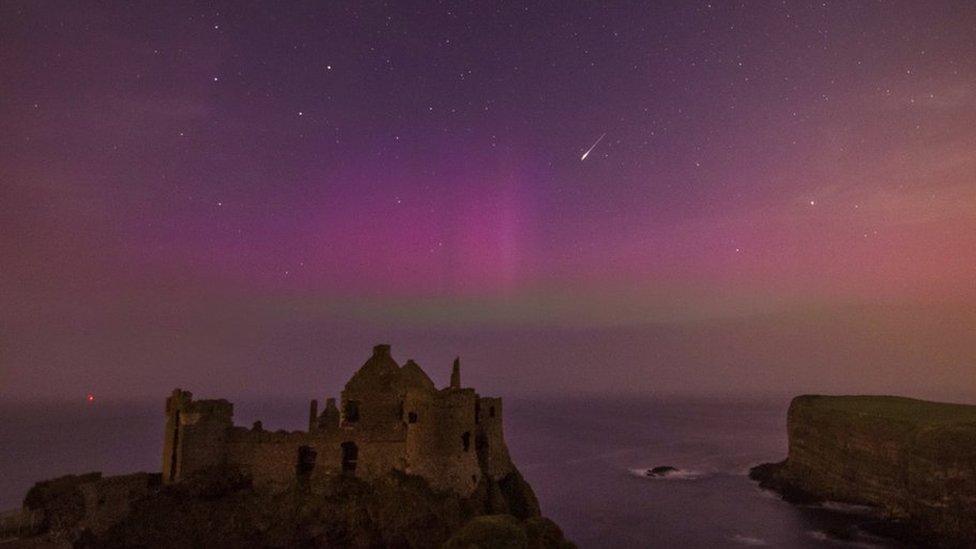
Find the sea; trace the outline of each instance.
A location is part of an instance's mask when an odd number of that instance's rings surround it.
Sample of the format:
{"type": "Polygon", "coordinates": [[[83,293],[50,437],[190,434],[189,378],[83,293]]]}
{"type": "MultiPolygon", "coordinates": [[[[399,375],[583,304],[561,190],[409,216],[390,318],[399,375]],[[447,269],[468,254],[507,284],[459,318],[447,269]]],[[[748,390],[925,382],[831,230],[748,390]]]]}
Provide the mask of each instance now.
{"type": "MultiPolygon", "coordinates": [[[[840,505],[794,506],[761,489],[746,476],[751,465],[784,459],[787,448],[785,417],[789,399],[631,398],[505,399],[505,436],[514,461],[537,493],[544,514],[559,523],[567,536],[582,548],[725,547],[899,547],[897,543],[872,536],[857,526],[870,519],[870,510],[840,505]],[[671,466],[676,470],[660,478],[646,475],[648,468],[671,466]]],[[[65,403],[0,403],[0,511],[19,507],[28,488],[37,481],[64,474],[100,471],[107,475],[160,469],[163,423],[163,403],[79,402],[65,403]]],[[[245,426],[260,418],[268,429],[302,429],[308,416],[306,401],[239,401],[235,403],[235,422],[245,426]]]]}

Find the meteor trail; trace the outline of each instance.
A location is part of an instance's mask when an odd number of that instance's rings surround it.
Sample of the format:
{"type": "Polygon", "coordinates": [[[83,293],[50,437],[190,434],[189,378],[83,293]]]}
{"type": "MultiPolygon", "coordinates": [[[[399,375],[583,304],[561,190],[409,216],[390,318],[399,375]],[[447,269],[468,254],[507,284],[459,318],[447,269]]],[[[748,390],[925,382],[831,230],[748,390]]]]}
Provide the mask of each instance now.
{"type": "Polygon", "coordinates": [[[600,142],[605,136],[607,132],[604,132],[593,144],[586,152],[584,152],[579,161],[584,161],[592,151],[600,142]]]}

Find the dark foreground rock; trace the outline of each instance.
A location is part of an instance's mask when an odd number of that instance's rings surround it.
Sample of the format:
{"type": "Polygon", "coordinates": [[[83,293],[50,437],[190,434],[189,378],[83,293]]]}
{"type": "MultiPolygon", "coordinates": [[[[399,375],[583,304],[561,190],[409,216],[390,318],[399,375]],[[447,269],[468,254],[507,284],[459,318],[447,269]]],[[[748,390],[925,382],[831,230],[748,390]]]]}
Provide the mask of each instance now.
{"type": "Polygon", "coordinates": [[[158,475],[139,474],[104,478],[97,474],[64,477],[36,485],[25,500],[25,510],[40,517],[35,535],[24,543],[44,542],[55,546],[84,548],[123,547],[464,547],[558,548],[572,547],[555,523],[540,516],[532,490],[519,476],[493,486],[482,485],[472,497],[462,498],[452,493],[434,491],[423,478],[397,473],[370,483],[344,475],[309,483],[296,483],[285,489],[272,492],[257,490],[246,475],[229,470],[210,471],[171,485],[162,485],[158,475]]]}
{"type": "Polygon", "coordinates": [[[824,499],[802,489],[792,482],[784,473],[786,461],[781,462],[761,464],[751,468],[749,472],[749,478],[757,482],[761,488],[776,492],[786,501],[799,505],[822,503],[824,499]]]}
{"type": "Polygon", "coordinates": [[[946,547],[976,547],[976,406],[937,403],[897,397],[871,396],[842,397],[802,396],[793,400],[788,414],[789,456],[784,462],[760,465],[750,470],[750,476],[764,488],[776,491],[787,501],[803,504],[831,501],[868,506],[877,509],[880,519],[866,521],[861,527],[875,534],[898,538],[920,545],[946,547]]]}

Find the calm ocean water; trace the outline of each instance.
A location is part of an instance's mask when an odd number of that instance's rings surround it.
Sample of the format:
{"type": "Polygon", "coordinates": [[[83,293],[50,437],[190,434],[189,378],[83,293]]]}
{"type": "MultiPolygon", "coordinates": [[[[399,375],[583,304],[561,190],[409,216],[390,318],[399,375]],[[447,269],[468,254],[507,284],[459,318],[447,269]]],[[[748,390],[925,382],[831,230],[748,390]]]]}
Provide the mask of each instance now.
{"type": "MultiPolygon", "coordinates": [[[[825,535],[857,521],[834,508],[796,508],[757,488],[745,475],[751,464],[782,459],[786,451],[785,414],[788,401],[626,400],[506,400],[506,436],[513,458],[537,492],[545,514],[553,518],[580,547],[702,547],[773,546],[777,547],[894,546],[872,538],[845,543],[825,535]],[[666,479],[650,479],[638,473],[657,465],[672,465],[682,472],[666,479]]],[[[157,470],[160,464],[163,413],[162,402],[145,404],[0,404],[0,511],[19,506],[25,492],[35,481],[63,474],[100,470],[107,474],[157,470]]],[[[236,402],[236,423],[246,425],[261,418],[267,428],[303,429],[307,403],[236,402]]]]}

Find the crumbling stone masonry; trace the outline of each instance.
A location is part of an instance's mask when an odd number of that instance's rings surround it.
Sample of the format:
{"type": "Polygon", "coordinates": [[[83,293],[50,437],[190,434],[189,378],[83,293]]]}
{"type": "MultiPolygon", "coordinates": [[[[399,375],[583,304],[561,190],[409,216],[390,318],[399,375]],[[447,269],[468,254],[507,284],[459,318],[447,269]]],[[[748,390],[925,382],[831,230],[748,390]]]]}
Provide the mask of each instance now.
{"type": "Polygon", "coordinates": [[[168,484],[207,468],[224,465],[236,466],[253,477],[255,484],[273,487],[322,476],[346,474],[372,480],[395,470],[424,477],[434,487],[467,496],[484,480],[489,486],[505,479],[514,469],[503,438],[501,398],[481,397],[473,389],[461,387],[459,360],[454,361],[450,386],[439,391],[424,371],[411,359],[401,366],[391,357],[389,345],[376,345],[370,358],[350,379],[341,394],[339,407],[331,397],[320,414],[316,400],[311,402],[308,431],[266,432],[258,421],[251,429],[232,425],[233,405],[225,400],[193,400],[191,392],[176,389],[166,401],[166,420],[162,478],[168,484]]]}

